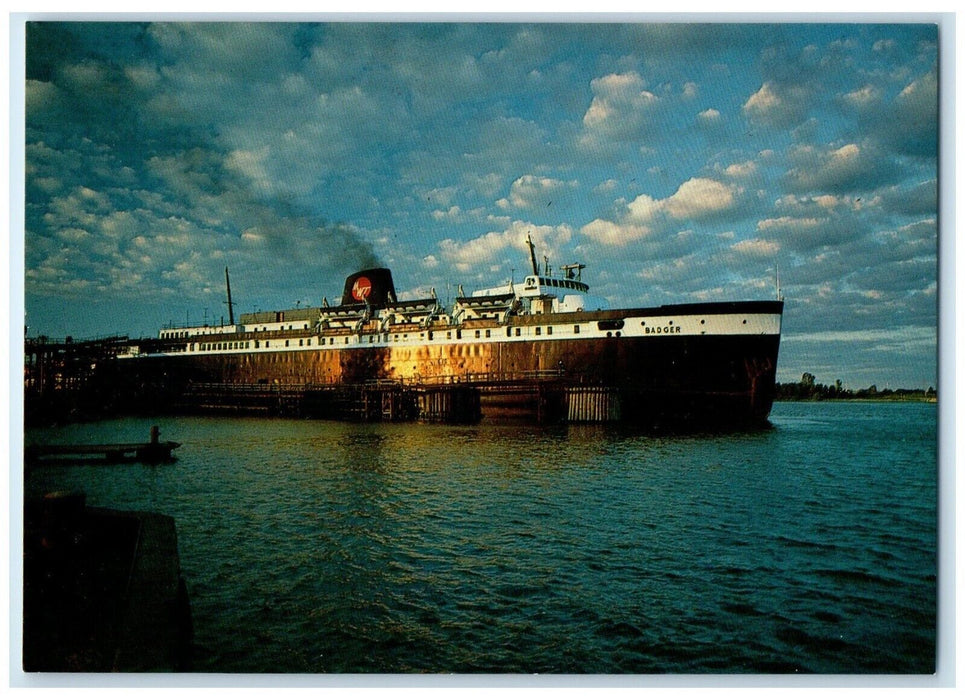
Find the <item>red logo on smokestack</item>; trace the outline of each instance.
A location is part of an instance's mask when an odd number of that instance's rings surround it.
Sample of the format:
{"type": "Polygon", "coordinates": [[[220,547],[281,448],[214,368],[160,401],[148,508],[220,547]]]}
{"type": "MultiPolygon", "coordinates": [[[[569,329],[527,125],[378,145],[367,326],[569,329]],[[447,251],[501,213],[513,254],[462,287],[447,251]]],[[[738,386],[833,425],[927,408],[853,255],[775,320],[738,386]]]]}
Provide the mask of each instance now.
{"type": "Polygon", "coordinates": [[[363,301],[370,295],[372,288],[372,282],[366,277],[362,276],[355,280],[352,289],[352,297],[358,301],[363,301]]]}

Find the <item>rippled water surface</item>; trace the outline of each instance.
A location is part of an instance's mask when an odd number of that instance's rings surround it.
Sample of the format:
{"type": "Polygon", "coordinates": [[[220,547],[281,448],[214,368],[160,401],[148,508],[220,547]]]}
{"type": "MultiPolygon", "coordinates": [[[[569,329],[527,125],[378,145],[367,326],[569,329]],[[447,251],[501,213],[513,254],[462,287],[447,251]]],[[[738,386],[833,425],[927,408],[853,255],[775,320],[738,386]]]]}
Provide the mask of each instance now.
{"type": "MultiPolygon", "coordinates": [[[[776,404],[770,431],[721,437],[652,437],[601,427],[544,428],[512,426],[365,425],[293,420],[185,418],[161,420],[162,438],[182,442],[173,465],[50,466],[31,472],[24,487],[28,496],[66,489],[85,491],[89,505],[163,512],[176,518],[182,567],[193,606],[197,672],[718,673],[929,673],[934,671],[936,628],[936,407],[928,404],[848,403],[776,404]]],[[[31,431],[28,442],[144,441],[153,421],[137,419],[31,431]]]]}

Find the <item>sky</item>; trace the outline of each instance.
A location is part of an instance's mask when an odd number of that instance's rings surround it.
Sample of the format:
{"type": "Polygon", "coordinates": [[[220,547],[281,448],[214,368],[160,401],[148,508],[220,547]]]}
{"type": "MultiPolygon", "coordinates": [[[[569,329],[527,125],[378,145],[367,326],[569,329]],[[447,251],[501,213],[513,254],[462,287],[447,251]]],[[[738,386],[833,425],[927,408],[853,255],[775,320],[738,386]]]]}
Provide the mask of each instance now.
{"type": "Polygon", "coordinates": [[[214,323],[225,317],[224,267],[229,267],[236,312],[291,308],[337,300],[347,274],[366,267],[390,266],[400,298],[424,297],[434,287],[441,298],[518,279],[529,271],[528,234],[552,267],[584,262],[583,279],[614,308],[701,301],[776,298],[778,278],[786,304],[777,380],[797,381],[808,371],[821,383],[852,387],[937,387],[939,27],[935,24],[515,23],[141,23],[44,22],[26,24],[24,272],[25,323],[30,337],[154,336],[162,325],[214,323]]]}

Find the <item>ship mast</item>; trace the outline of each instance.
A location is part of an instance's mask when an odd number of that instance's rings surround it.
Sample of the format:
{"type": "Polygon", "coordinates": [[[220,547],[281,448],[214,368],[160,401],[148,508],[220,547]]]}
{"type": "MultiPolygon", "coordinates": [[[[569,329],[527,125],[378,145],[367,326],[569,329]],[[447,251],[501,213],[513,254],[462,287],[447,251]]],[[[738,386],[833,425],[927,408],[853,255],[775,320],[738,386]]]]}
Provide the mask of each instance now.
{"type": "Polygon", "coordinates": [[[230,282],[228,268],[226,265],[225,269],[225,273],[227,297],[227,303],[229,314],[229,325],[234,326],[233,305],[231,294],[230,282]]]}
{"type": "Polygon", "coordinates": [[[538,264],[536,258],[535,251],[535,247],[533,243],[529,234],[528,233],[526,242],[530,250],[531,262],[534,276],[539,276],[538,264]]]}

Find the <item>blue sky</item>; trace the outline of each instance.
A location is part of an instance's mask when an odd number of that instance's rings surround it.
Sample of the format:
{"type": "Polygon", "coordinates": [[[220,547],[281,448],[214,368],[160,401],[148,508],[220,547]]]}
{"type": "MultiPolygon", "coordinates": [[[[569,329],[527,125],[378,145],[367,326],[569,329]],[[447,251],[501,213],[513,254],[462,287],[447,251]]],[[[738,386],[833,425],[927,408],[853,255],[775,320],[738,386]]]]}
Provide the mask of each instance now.
{"type": "Polygon", "coordinates": [[[649,24],[83,23],[28,24],[25,97],[25,306],[30,335],[89,337],[109,334],[152,335],[164,323],[199,323],[225,316],[223,270],[228,265],[238,310],[289,308],[338,298],[345,274],[374,264],[390,266],[401,295],[416,296],[462,284],[467,291],[520,277],[528,267],[527,233],[553,266],[585,262],[584,280],[615,307],[698,301],[773,298],[778,267],[786,306],[778,380],[795,381],[807,370],[825,384],[840,378],[847,387],[936,387],[939,35],[936,24],[649,24]]]}

